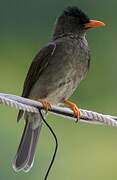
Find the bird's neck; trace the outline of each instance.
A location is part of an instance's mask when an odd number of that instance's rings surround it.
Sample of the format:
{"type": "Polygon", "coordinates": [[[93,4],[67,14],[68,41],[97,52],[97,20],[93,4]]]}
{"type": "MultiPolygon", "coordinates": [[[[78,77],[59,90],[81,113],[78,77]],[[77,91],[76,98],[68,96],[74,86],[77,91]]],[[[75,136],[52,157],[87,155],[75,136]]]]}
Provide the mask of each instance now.
{"type": "Polygon", "coordinates": [[[76,33],[72,32],[74,33],[70,32],[65,32],[67,33],[54,33],[52,39],[53,40],[59,39],[60,38],[69,37],[73,39],[73,38],[76,39],[80,39],[78,38],[82,39],[83,38],[84,40],[85,34],[86,33],[82,33],[78,32],[80,33],[76,33]]]}

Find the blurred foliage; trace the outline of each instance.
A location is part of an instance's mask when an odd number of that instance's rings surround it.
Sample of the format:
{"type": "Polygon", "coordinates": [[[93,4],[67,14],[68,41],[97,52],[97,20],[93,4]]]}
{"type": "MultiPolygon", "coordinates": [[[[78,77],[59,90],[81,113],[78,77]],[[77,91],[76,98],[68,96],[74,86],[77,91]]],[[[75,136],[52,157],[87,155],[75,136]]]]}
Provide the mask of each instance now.
{"type": "MultiPolygon", "coordinates": [[[[116,46],[117,26],[116,20],[117,14],[117,1],[115,0],[108,1],[95,0],[91,1],[85,0],[80,1],[74,0],[48,0],[19,0],[0,0],[0,84],[1,82],[0,92],[9,93],[20,95],[21,94],[23,82],[30,64],[37,51],[48,42],[51,37],[54,21],[64,8],[69,5],[79,5],[91,18],[104,21],[107,25],[106,27],[88,31],[88,39],[92,54],[90,71],[85,81],[82,82],[79,88],[72,97],[72,100],[77,103],[80,107],[90,109],[109,114],[117,114],[117,86],[116,82],[117,70],[117,44],[116,46]]],[[[104,180],[117,179],[117,173],[116,169],[117,163],[117,156],[116,129],[114,128],[103,126],[89,125],[81,123],[77,124],[65,120],[59,117],[51,116],[49,114],[48,118],[49,122],[55,131],[57,135],[59,143],[59,147],[57,157],[53,168],[48,179],[54,180],[58,180],[62,179],[67,180],[94,180],[104,180]]],[[[17,114],[16,110],[4,107],[1,107],[0,112],[0,118],[1,122],[0,131],[0,180],[30,180],[43,179],[51,158],[54,147],[53,140],[46,127],[43,127],[36,155],[34,166],[29,173],[17,173],[13,171],[11,163],[16,151],[24,124],[23,120],[17,126],[16,121],[17,114]]]]}

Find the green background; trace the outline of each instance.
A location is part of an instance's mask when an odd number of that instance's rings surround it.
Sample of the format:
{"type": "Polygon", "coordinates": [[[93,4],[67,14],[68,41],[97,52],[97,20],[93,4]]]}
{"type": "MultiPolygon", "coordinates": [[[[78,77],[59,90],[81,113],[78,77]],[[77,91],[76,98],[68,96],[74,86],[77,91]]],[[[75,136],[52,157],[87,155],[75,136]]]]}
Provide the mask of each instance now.
{"type": "MultiPolygon", "coordinates": [[[[99,28],[88,32],[87,36],[91,50],[91,67],[86,80],[82,82],[79,88],[72,97],[71,99],[79,105],[79,107],[97,111],[99,112],[116,115],[117,113],[117,41],[117,1],[115,0],[108,1],[104,0],[95,0],[91,1],[85,0],[39,0],[0,0],[0,92],[9,93],[19,95],[21,94],[23,82],[24,80],[30,64],[37,51],[49,41],[51,36],[54,22],[56,18],[67,5],[78,5],[93,19],[102,20],[108,25],[103,28],[99,28]]],[[[52,115],[48,117],[48,121],[55,131],[59,142],[59,147],[55,163],[51,171],[48,180],[97,180],[104,180],[117,179],[117,129],[111,127],[95,125],[89,125],[81,122],[77,124],[59,117],[52,115]]],[[[43,126],[37,151],[34,165],[29,173],[20,172],[16,173],[12,168],[11,162],[14,157],[21,135],[24,125],[23,121],[18,124],[16,122],[17,110],[1,106],[0,111],[0,180],[38,180],[42,180],[44,176],[51,159],[54,148],[54,142],[47,128],[43,126]]]]}

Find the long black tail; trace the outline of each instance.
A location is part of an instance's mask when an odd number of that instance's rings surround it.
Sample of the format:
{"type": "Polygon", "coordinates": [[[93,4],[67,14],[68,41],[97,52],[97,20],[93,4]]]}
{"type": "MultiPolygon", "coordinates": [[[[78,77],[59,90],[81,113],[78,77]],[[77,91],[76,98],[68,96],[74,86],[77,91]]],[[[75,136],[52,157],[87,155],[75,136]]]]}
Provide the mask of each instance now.
{"type": "Polygon", "coordinates": [[[38,115],[38,120],[36,116],[36,119],[34,113],[32,116],[32,114],[27,116],[26,123],[24,130],[19,147],[17,153],[13,162],[13,167],[15,171],[19,171],[22,170],[26,172],[30,170],[33,164],[34,158],[36,147],[38,140],[41,128],[41,124],[42,124],[41,120],[41,116],[38,115]]]}

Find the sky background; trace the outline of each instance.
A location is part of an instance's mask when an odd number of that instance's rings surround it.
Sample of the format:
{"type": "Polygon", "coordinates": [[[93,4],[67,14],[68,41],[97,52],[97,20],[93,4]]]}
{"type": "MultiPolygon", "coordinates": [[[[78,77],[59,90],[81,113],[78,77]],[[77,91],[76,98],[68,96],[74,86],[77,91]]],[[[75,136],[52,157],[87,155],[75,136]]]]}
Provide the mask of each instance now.
{"type": "MultiPolygon", "coordinates": [[[[44,46],[51,38],[53,28],[55,20],[65,7],[77,5],[87,13],[91,19],[96,19],[105,22],[108,26],[91,30],[87,33],[87,37],[91,51],[91,67],[86,80],[81,83],[78,89],[70,99],[80,106],[78,107],[88,109],[103,113],[117,115],[117,37],[117,25],[116,21],[117,15],[117,1],[115,0],[108,1],[104,0],[95,0],[91,1],[87,0],[78,1],[74,0],[39,0],[9,0],[0,0],[0,92],[21,95],[23,83],[30,64],[33,58],[40,48],[44,46]]],[[[58,138],[59,143],[59,147],[56,159],[53,167],[47,180],[95,180],[104,180],[117,179],[117,129],[111,127],[95,125],[90,125],[82,123],[75,124],[75,123],[53,115],[47,117],[49,123],[53,128],[58,138]]],[[[24,121],[21,121],[18,125],[16,122],[17,110],[1,106],[0,111],[0,120],[1,124],[0,129],[0,180],[38,180],[43,178],[50,162],[54,148],[54,142],[47,128],[43,126],[36,154],[34,166],[29,173],[25,173],[21,172],[17,173],[13,171],[11,163],[16,152],[24,125],[24,121]]]]}

